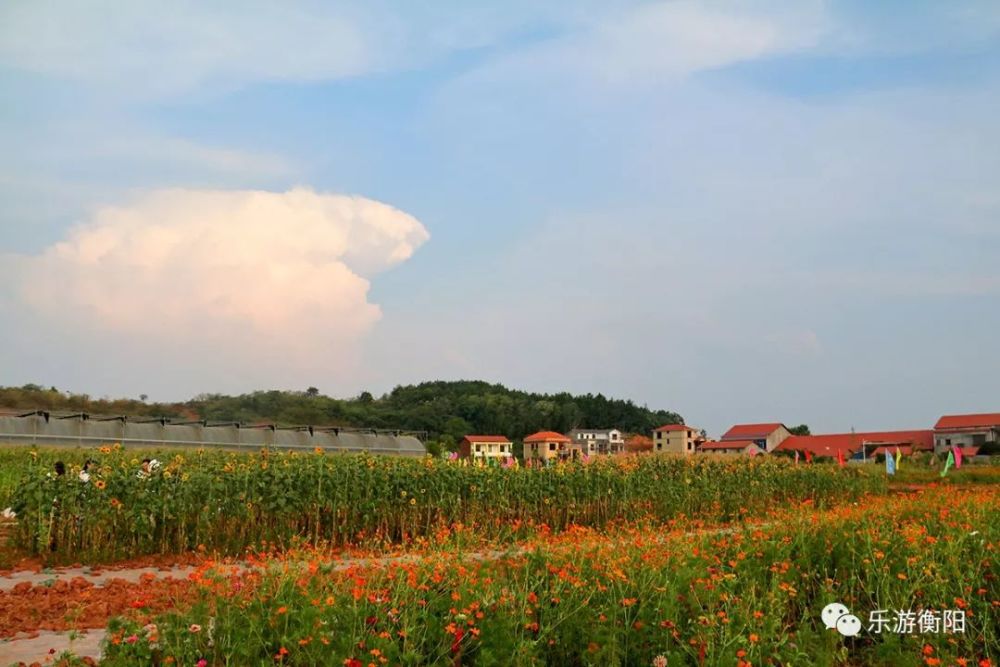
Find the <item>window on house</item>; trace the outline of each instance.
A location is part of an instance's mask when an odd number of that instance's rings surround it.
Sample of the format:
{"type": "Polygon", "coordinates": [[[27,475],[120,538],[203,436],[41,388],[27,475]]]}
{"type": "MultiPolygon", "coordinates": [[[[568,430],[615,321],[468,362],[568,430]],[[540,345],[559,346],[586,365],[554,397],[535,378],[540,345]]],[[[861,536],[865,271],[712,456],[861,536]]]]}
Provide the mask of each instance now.
{"type": "Polygon", "coordinates": [[[481,452],[482,451],[481,446],[480,444],[477,444],[475,448],[476,453],[477,452],[481,452]]]}
{"type": "Polygon", "coordinates": [[[946,445],[951,445],[951,439],[946,439],[945,441],[946,445]]]}
{"type": "Polygon", "coordinates": [[[556,444],[554,443],[549,443],[549,451],[555,451],[556,449],[556,444]]]}

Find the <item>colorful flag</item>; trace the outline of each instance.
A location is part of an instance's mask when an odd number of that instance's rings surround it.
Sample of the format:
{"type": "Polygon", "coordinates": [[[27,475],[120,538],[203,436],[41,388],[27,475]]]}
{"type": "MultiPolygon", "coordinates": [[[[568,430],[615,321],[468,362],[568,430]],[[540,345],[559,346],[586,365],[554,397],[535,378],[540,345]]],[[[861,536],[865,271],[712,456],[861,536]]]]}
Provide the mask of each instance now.
{"type": "Polygon", "coordinates": [[[951,466],[955,463],[955,459],[953,451],[949,451],[947,461],[946,459],[945,465],[940,475],[943,479],[946,475],[951,466]]]}
{"type": "Polygon", "coordinates": [[[955,464],[954,466],[956,470],[960,469],[962,464],[963,457],[961,449],[957,446],[953,446],[952,450],[954,454],[955,464]]]}
{"type": "Polygon", "coordinates": [[[811,451],[807,450],[804,452],[806,463],[811,463],[813,457],[811,451]]]}
{"type": "Polygon", "coordinates": [[[797,449],[795,452],[795,464],[797,465],[799,462],[799,452],[797,449]]]}
{"type": "Polygon", "coordinates": [[[886,452],[885,462],[886,464],[886,474],[891,476],[895,474],[896,470],[896,462],[892,455],[888,452],[886,452]]]}
{"type": "Polygon", "coordinates": [[[836,457],[838,465],[842,467],[845,465],[845,462],[843,450],[839,449],[838,448],[836,457]]]}
{"type": "Polygon", "coordinates": [[[899,447],[897,446],[896,450],[895,469],[898,470],[900,466],[901,460],[901,452],[899,447]]]}

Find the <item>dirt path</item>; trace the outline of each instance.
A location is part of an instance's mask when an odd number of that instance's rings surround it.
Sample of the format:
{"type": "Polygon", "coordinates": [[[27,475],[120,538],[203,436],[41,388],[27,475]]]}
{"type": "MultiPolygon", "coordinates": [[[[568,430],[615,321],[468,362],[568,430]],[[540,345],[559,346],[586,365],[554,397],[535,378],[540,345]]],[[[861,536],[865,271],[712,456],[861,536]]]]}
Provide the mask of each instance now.
{"type": "Polygon", "coordinates": [[[177,579],[187,578],[196,568],[192,566],[178,566],[170,568],[161,568],[151,567],[116,570],[106,570],[93,572],[91,568],[57,568],[38,572],[32,571],[19,571],[0,578],[0,591],[10,591],[22,584],[26,583],[32,586],[51,586],[60,581],[70,581],[81,579],[95,586],[103,586],[114,580],[120,580],[130,583],[138,583],[145,577],[162,578],[171,577],[177,579]]]}
{"type": "Polygon", "coordinates": [[[51,662],[64,651],[71,650],[77,657],[84,658],[89,657],[96,661],[101,658],[100,643],[106,634],[102,628],[77,633],[74,639],[67,632],[41,632],[18,636],[10,640],[0,640],[0,665],[5,667],[9,665],[40,663],[45,664],[47,660],[51,662]]]}

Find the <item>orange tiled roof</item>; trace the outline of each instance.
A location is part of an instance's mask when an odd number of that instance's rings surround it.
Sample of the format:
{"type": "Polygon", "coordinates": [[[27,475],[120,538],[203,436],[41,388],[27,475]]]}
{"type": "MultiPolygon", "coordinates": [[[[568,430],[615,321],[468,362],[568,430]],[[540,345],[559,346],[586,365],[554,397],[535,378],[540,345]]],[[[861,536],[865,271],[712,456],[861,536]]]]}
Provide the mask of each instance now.
{"type": "Polygon", "coordinates": [[[951,415],[942,416],[935,425],[935,430],[953,430],[996,427],[1000,428],[1000,413],[983,413],[981,414],[951,415]]]}
{"type": "Polygon", "coordinates": [[[776,447],[774,451],[808,451],[817,456],[835,456],[838,451],[842,451],[845,455],[850,455],[860,450],[863,444],[873,448],[869,452],[874,451],[873,445],[881,445],[894,447],[907,445],[916,450],[933,450],[933,432],[929,430],[913,430],[908,431],[864,432],[800,436],[791,436],[776,447]]]}
{"type": "Polygon", "coordinates": [[[571,442],[571,439],[564,435],[553,431],[541,431],[525,437],[524,442],[528,443],[535,442],[560,442],[567,443],[571,442]]]}
{"type": "Polygon", "coordinates": [[[463,439],[463,441],[468,441],[471,443],[510,443],[510,440],[504,436],[500,435],[466,435],[463,439]]]}
{"type": "Polygon", "coordinates": [[[739,424],[732,427],[719,439],[723,440],[760,439],[765,439],[776,430],[784,426],[782,423],[761,423],[757,424],[739,424]]]}

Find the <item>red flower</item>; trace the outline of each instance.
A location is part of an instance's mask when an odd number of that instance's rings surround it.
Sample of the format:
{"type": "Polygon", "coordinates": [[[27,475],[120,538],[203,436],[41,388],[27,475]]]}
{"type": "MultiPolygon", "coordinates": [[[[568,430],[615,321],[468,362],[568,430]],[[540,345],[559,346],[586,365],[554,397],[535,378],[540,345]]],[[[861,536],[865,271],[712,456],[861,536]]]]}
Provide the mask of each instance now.
{"type": "Polygon", "coordinates": [[[453,641],[451,647],[451,651],[456,654],[460,648],[460,644],[465,634],[463,629],[459,628],[455,631],[453,641]]]}

